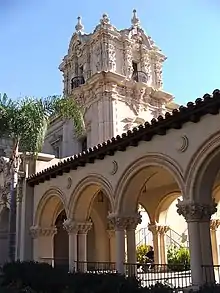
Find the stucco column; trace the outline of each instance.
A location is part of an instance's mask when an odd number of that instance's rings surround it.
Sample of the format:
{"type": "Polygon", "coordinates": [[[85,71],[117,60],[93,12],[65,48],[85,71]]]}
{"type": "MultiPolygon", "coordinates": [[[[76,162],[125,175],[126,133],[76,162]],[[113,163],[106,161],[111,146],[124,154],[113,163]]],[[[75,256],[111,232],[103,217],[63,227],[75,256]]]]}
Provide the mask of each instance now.
{"type": "Polygon", "coordinates": [[[109,261],[111,262],[115,262],[116,260],[116,249],[115,240],[116,242],[115,237],[115,231],[112,227],[108,226],[107,233],[108,233],[109,241],[109,261]]]}
{"type": "Polygon", "coordinates": [[[166,234],[169,230],[170,229],[169,226],[158,225],[159,239],[159,244],[160,260],[160,264],[165,265],[167,262],[166,253],[166,249],[165,238],[166,234]]]}
{"type": "Polygon", "coordinates": [[[136,243],[135,232],[137,225],[141,223],[141,217],[140,213],[137,213],[136,215],[128,217],[127,220],[126,228],[127,240],[127,250],[128,264],[130,264],[128,267],[128,271],[129,275],[135,275],[137,271],[137,262],[136,243]]]}
{"type": "Polygon", "coordinates": [[[77,224],[78,234],[78,257],[79,265],[78,269],[83,272],[86,272],[87,268],[87,234],[89,230],[90,230],[92,226],[92,222],[88,221],[89,222],[79,223],[77,224]]]}
{"type": "Polygon", "coordinates": [[[211,241],[212,247],[213,259],[213,263],[214,265],[218,265],[218,249],[217,244],[216,231],[220,224],[220,219],[213,219],[210,221],[210,225],[211,241]]]}
{"type": "Polygon", "coordinates": [[[206,282],[214,282],[214,274],[212,253],[211,246],[210,225],[210,221],[211,215],[216,212],[216,203],[204,204],[197,203],[193,202],[179,200],[177,206],[177,211],[179,215],[183,215],[187,221],[188,227],[189,241],[190,257],[190,261],[192,278],[192,282],[193,286],[197,287],[202,285],[206,282]],[[203,265],[208,265],[208,268],[202,268],[203,265]]]}
{"type": "Polygon", "coordinates": [[[124,270],[125,254],[125,238],[126,220],[124,217],[120,217],[116,215],[112,214],[110,214],[108,218],[108,219],[115,230],[116,250],[116,269],[118,273],[123,274],[124,274],[124,270]]]}
{"type": "Polygon", "coordinates": [[[33,259],[36,261],[42,262],[46,262],[52,265],[53,265],[53,238],[56,233],[57,233],[57,229],[55,226],[49,227],[45,227],[33,226],[30,228],[30,232],[33,239],[33,259]]]}
{"type": "Polygon", "coordinates": [[[159,254],[159,238],[158,225],[154,223],[149,223],[148,226],[148,230],[152,233],[153,237],[153,242],[154,256],[154,260],[155,264],[159,264],[160,263],[159,254]]]}
{"type": "Polygon", "coordinates": [[[77,240],[78,228],[76,222],[70,219],[67,219],[63,224],[64,229],[66,230],[69,236],[69,271],[72,272],[76,270],[77,252],[77,240]]]}

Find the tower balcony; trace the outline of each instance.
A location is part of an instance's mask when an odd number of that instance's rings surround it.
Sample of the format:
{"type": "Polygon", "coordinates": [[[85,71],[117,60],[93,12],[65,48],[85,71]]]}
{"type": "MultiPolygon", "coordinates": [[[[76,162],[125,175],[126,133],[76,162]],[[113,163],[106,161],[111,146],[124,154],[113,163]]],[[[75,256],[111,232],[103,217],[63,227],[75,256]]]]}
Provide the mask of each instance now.
{"type": "Polygon", "coordinates": [[[77,76],[71,79],[71,89],[74,89],[85,83],[85,80],[83,76],[77,76]]]}
{"type": "Polygon", "coordinates": [[[132,79],[137,82],[141,82],[146,83],[148,82],[148,77],[146,73],[142,71],[134,71],[132,75],[132,79]]]}

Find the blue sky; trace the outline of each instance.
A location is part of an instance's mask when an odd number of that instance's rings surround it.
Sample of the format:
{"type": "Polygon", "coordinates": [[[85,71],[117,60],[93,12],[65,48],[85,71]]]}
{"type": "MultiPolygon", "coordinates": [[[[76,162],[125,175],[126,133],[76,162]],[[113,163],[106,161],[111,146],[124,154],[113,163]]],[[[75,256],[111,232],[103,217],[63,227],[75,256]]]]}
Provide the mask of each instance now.
{"type": "Polygon", "coordinates": [[[58,65],[67,51],[70,38],[74,31],[77,15],[82,16],[86,32],[93,30],[103,13],[107,12],[113,24],[119,28],[129,27],[133,8],[136,8],[143,28],[152,37],[168,58],[164,67],[164,89],[174,95],[179,103],[184,103],[190,100],[194,100],[198,97],[219,87],[220,79],[219,69],[220,65],[220,23],[219,19],[220,5],[219,0],[132,0],[113,0],[109,1],[93,0],[76,1],[67,0],[0,0],[0,38],[1,42],[0,51],[0,92],[5,92],[13,98],[26,95],[37,96],[44,96],[62,93],[62,77],[58,69],[58,65]]]}

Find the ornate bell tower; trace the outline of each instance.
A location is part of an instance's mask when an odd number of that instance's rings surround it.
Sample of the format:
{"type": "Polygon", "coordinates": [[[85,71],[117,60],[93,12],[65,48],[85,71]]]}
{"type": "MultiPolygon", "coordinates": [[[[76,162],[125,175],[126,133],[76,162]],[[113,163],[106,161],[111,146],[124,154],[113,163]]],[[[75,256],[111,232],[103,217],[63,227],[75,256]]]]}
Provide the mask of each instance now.
{"type": "Polygon", "coordinates": [[[163,63],[166,59],[161,50],[157,47],[153,41],[144,31],[141,26],[135,10],[134,9],[130,28],[121,30],[117,30],[110,22],[108,15],[104,14],[93,32],[89,34],[83,33],[84,29],[80,16],[75,28],[76,30],[71,39],[69,46],[68,53],[64,58],[58,69],[63,73],[64,89],[64,96],[70,96],[78,102],[81,106],[85,108],[85,119],[87,138],[87,146],[90,147],[107,140],[141,123],[163,114],[176,106],[172,102],[173,96],[163,91],[162,70],[163,63]]]}

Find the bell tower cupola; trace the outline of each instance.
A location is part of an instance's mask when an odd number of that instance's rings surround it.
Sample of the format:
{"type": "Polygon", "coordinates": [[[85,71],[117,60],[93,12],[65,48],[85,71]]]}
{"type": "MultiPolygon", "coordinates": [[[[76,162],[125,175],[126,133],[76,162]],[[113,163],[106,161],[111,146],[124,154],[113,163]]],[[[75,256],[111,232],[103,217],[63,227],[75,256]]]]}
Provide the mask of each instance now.
{"type": "Polygon", "coordinates": [[[162,115],[173,107],[169,104],[173,99],[172,95],[163,91],[162,67],[166,57],[144,30],[138,17],[136,10],[133,10],[130,27],[125,29],[119,30],[112,24],[108,15],[104,13],[92,33],[85,33],[82,18],[78,17],[74,33],[71,38],[67,55],[63,59],[59,67],[60,71],[63,73],[64,91],[64,96],[69,96],[76,100],[77,103],[84,108],[87,145],[89,147],[105,141],[125,131],[157,116],[162,115]]]}

